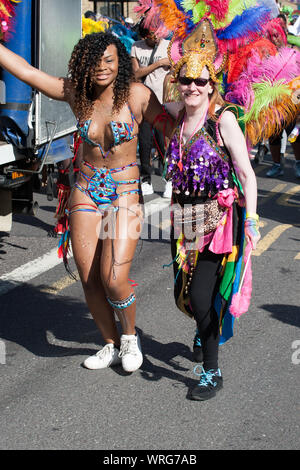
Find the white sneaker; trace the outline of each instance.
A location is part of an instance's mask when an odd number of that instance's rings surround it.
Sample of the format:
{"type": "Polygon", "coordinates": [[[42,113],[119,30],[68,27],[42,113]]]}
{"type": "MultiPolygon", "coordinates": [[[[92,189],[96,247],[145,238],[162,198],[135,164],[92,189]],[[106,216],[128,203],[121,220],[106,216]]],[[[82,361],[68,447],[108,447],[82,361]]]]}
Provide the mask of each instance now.
{"type": "Polygon", "coordinates": [[[122,358],[122,363],[123,369],[127,372],[132,372],[138,369],[141,365],[143,361],[143,356],[141,350],[141,345],[140,340],[138,335],[121,335],[121,341],[120,352],[119,357],[122,358]]]}
{"type": "Polygon", "coordinates": [[[165,186],[165,190],[163,194],[163,198],[167,198],[171,199],[172,195],[172,181],[167,181],[165,186]]]}
{"type": "Polygon", "coordinates": [[[89,357],[85,360],[83,364],[86,368],[94,370],[99,369],[107,368],[114,365],[120,364],[122,362],[119,356],[119,350],[115,347],[113,343],[108,343],[99,351],[96,354],[89,357]]]}
{"type": "Polygon", "coordinates": [[[143,196],[150,195],[154,193],[154,192],[152,184],[146,181],[141,183],[141,188],[143,196]]]}

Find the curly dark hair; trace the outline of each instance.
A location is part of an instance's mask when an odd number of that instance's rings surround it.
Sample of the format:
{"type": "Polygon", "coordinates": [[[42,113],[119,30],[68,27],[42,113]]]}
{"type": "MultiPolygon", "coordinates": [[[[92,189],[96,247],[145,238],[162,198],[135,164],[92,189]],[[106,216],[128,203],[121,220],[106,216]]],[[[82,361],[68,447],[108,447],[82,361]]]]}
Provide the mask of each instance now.
{"type": "Polygon", "coordinates": [[[93,94],[92,77],[96,67],[104,52],[109,45],[113,44],[117,47],[119,65],[117,77],[114,84],[114,96],[113,111],[119,111],[128,100],[130,85],[134,77],[130,58],[125,47],[119,39],[106,31],[105,33],[94,33],[87,35],[76,44],[74,48],[70,59],[68,68],[69,72],[69,77],[75,89],[75,109],[76,117],[81,120],[90,116],[93,106],[93,94]]]}

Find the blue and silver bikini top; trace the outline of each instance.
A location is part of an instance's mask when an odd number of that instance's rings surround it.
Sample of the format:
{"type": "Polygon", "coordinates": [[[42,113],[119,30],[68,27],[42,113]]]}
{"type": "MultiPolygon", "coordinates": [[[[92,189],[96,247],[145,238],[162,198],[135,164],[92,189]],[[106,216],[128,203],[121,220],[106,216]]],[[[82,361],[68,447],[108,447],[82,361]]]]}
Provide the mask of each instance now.
{"type": "Polygon", "coordinates": [[[131,115],[131,124],[124,122],[111,121],[110,124],[113,136],[113,142],[107,152],[104,151],[100,143],[95,142],[88,137],[89,128],[92,121],[91,119],[87,120],[81,124],[77,121],[77,127],[78,131],[84,142],[85,142],[92,146],[97,147],[100,149],[103,158],[106,158],[110,152],[112,148],[123,143],[131,140],[137,136],[137,134],[133,134],[134,124],[135,118],[128,104],[127,105],[131,115]]]}

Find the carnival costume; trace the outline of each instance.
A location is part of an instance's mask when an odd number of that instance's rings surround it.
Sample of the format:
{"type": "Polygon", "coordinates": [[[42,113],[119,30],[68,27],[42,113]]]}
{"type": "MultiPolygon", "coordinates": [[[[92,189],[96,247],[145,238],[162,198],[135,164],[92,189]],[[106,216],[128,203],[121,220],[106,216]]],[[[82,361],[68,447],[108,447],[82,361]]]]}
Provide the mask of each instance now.
{"type": "Polygon", "coordinates": [[[15,6],[17,4],[22,0],[0,0],[0,40],[7,41],[9,38],[14,28],[15,6]]]}
{"type": "MultiPolygon", "coordinates": [[[[88,183],[85,188],[76,181],[75,187],[85,194],[88,195],[95,205],[95,213],[99,210],[103,213],[118,197],[130,194],[140,194],[140,189],[134,189],[117,193],[118,186],[125,184],[138,184],[140,179],[134,179],[119,181],[115,180],[112,175],[137,165],[136,161],[130,164],[122,167],[113,169],[101,168],[97,168],[84,161],[82,165],[88,168],[93,172],[92,176],[88,176],[81,169],[79,175],[88,183]]],[[[88,144],[99,149],[102,157],[107,158],[113,148],[125,142],[129,142],[138,136],[133,133],[135,120],[133,113],[128,105],[131,117],[131,123],[111,121],[110,125],[113,137],[113,142],[105,153],[101,144],[90,139],[88,135],[91,119],[81,123],[77,123],[78,132],[82,140],[88,144]]],[[[70,213],[80,210],[92,210],[90,209],[78,209],[71,207],[70,213]]]]}
{"type": "Polygon", "coordinates": [[[148,21],[157,22],[157,34],[166,29],[173,33],[168,52],[172,68],[173,82],[169,80],[168,101],[180,101],[175,82],[183,65],[187,66],[185,76],[192,79],[199,77],[204,67],[208,69],[212,80],[220,85],[220,91],[227,102],[213,117],[208,112],[206,122],[184,146],[180,140],[184,117],[179,115],[178,124],[172,137],[166,157],[166,176],[172,180],[173,192],[172,228],[171,239],[175,280],[175,298],[178,308],[190,317],[194,316],[190,296],[190,286],[199,256],[204,251],[223,255],[214,306],[219,318],[220,345],[232,336],[234,319],[247,311],[251,294],[251,278],[250,249],[245,250],[245,232],[258,231],[258,215],[246,214],[243,205],[243,191],[234,170],[230,156],[220,141],[219,122],[224,111],[233,111],[245,135],[249,150],[259,141],[267,138],[282,128],[286,123],[294,120],[299,110],[299,105],[295,98],[297,78],[300,74],[300,53],[287,47],[279,53],[267,37],[267,25],[272,19],[272,12],[263,1],[249,0],[140,0],[140,13],[145,15],[145,27],[148,21]],[[244,294],[244,302],[239,305],[231,305],[240,293],[244,294]],[[241,280],[247,288],[241,290],[241,280]],[[186,203],[190,209],[185,210],[186,203]]]}
{"type": "Polygon", "coordinates": [[[173,194],[173,226],[171,242],[174,259],[175,285],[175,297],[178,308],[191,317],[194,317],[189,298],[189,289],[199,253],[202,253],[207,245],[210,251],[217,254],[224,254],[222,278],[223,282],[218,300],[220,304],[218,310],[223,333],[222,343],[232,335],[232,325],[231,314],[225,318],[231,323],[222,322],[227,309],[227,303],[232,292],[232,284],[236,271],[238,258],[242,256],[243,243],[242,236],[243,210],[241,206],[243,202],[243,197],[239,183],[233,169],[231,159],[226,149],[218,140],[218,122],[224,111],[229,110],[238,113],[238,108],[234,106],[225,106],[217,112],[218,121],[208,118],[205,124],[183,148],[183,167],[180,171],[180,156],[179,147],[181,122],[177,127],[170,143],[166,158],[168,168],[166,178],[172,178],[173,194]]]}
{"type": "MultiPolygon", "coordinates": [[[[106,212],[110,213],[110,220],[113,231],[112,236],[112,271],[115,279],[114,266],[116,262],[114,256],[115,216],[121,207],[112,205],[118,198],[132,194],[141,194],[140,188],[125,190],[121,189],[123,185],[139,185],[139,179],[116,180],[113,175],[138,165],[136,162],[117,168],[95,167],[86,161],[82,161],[78,174],[87,185],[84,186],[77,180],[74,186],[91,200],[91,203],[80,203],[72,206],[66,209],[66,214],[69,216],[75,212],[83,212],[98,213],[103,216],[106,212]],[[93,173],[88,176],[86,168],[93,173]]],[[[110,126],[114,140],[105,153],[100,143],[93,141],[89,136],[89,130],[92,120],[90,119],[83,122],[77,122],[77,137],[80,143],[85,142],[89,145],[98,148],[101,154],[104,159],[108,158],[113,148],[138,137],[134,132],[135,117],[127,104],[131,119],[130,123],[125,122],[111,121],[110,126]]],[[[58,249],[58,256],[62,257],[66,268],[70,275],[74,277],[73,273],[70,271],[68,263],[68,255],[70,240],[70,230],[68,228],[61,238],[58,249]]],[[[135,300],[135,296],[133,292],[127,299],[120,301],[112,301],[108,297],[107,299],[114,308],[123,309],[132,304],[135,300]]],[[[134,281],[129,280],[133,286],[134,281]]],[[[125,209],[131,211],[130,207],[125,209]]],[[[133,213],[138,216],[136,212],[133,213]]]]}

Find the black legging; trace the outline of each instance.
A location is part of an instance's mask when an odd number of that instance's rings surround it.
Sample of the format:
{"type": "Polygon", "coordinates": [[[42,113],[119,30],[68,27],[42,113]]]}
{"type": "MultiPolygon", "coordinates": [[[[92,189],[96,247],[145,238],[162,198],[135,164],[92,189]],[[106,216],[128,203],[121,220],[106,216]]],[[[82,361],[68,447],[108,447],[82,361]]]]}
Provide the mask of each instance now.
{"type": "Polygon", "coordinates": [[[192,279],[190,290],[190,300],[201,340],[203,352],[204,362],[203,366],[206,371],[212,368],[218,368],[219,327],[218,316],[213,306],[215,297],[218,289],[218,276],[221,266],[221,262],[224,255],[218,255],[211,252],[206,247],[203,252],[198,254],[198,261],[192,279]]]}
{"type": "MultiPolygon", "coordinates": [[[[153,138],[152,129],[150,124],[146,121],[142,121],[139,130],[138,138],[139,146],[139,155],[141,166],[140,173],[142,182],[148,181],[147,182],[151,183],[151,174],[155,172],[152,169],[150,164],[151,156],[151,150],[153,146],[153,138]]],[[[161,154],[164,155],[164,139],[162,134],[154,128],[154,133],[157,144],[159,146],[161,154]]],[[[154,147],[156,147],[155,143],[154,147]]]]}
{"type": "MultiPolygon", "coordinates": [[[[281,142],[282,135],[284,130],[286,131],[288,137],[292,131],[296,124],[296,121],[294,121],[291,123],[283,129],[278,134],[274,135],[269,138],[269,144],[274,146],[276,145],[280,146],[281,142]]],[[[298,134],[297,141],[298,143],[300,139],[299,135],[298,134]]]]}

